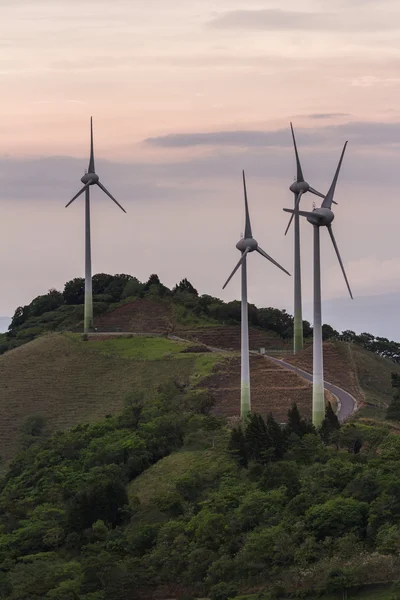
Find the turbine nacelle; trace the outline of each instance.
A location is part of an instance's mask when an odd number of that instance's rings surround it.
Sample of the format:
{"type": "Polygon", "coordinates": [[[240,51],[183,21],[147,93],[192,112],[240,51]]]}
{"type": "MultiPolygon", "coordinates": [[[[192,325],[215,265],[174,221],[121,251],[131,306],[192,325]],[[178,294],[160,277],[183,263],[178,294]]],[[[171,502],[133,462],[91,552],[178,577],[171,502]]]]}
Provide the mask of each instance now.
{"type": "Polygon", "coordinates": [[[249,253],[250,252],[257,250],[258,246],[258,245],[257,241],[253,238],[243,238],[236,244],[236,248],[242,252],[244,252],[247,248],[249,253]]]}
{"type": "Polygon", "coordinates": [[[314,225],[321,226],[329,226],[334,219],[334,214],[329,208],[316,208],[313,212],[309,213],[307,217],[307,221],[314,225]]]}
{"type": "Polygon", "coordinates": [[[97,174],[93,173],[86,173],[82,176],[81,181],[82,183],[92,185],[96,184],[99,180],[99,176],[97,174]]]}
{"type": "MultiPolygon", "coordinates": [[[[82,189],[70,200],[66,206],[67,207],[73,202],[82,194],[89,191],[90,186],[96,185],[119,207],[123,212],[127,212],[125,210],[103,185],[100,181],[98,176],[95,172],[94,152],[93,145],[93,123],[91,117],[91,128],[90,151],[90,157],[89,162],[88,171],[82,176],[81,181],[84,185],[82,189]]],[[[86,197],[89,199],[89,196],[86,197]]]]}
{"type": "Polygon", "coordinates": [[[289,189],[295,194],[299,194],[300,192],[305,193],[309,191],[310,187],[308,183],[304,181],[295,181],[290,187],[289,189]]]}

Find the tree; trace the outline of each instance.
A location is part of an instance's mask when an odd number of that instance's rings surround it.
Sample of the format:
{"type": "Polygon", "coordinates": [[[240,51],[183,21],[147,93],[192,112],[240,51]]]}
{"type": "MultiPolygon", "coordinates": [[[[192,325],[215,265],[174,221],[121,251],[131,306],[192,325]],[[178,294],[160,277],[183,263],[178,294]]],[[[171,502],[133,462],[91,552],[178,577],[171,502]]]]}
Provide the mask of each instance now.
{"type": "Polygon", "coordinates": [[[85,283],[83,278],[76,278],[65,283],[63,294],[66,304],[73,305],[84,304],[84,297],[85,283]]]}
{"type": "Polygon", "coordinates": [[[340,424],[338,418],[333,410],[330,402],[328,402],[325,412],[325,417],[321,425],[320,429],[320,433],[321,437],[326,444],[328,444],[331,438],[332,434],[336,431],[340,429],[340,424]]]}
{"type": "Polygon", "coordinates": [[[157,274],[151,274],[149,277],[149,278],[145,284],[144,285],[144,291],[148,291],[151,286],[154,285],[161,285],[161,282],[157,274]]]}
{"type": "Polygon", "coordinates": [[[125,286],[122,294],[122,298],[127,298],[133,296],[141,296],[143,292],[145,286],[146,285],[142,283],[135,277],[134,277],[128,281],[127,282],[125,286]]]}
{"type": "Polygon", "coordinates": [[[9,326],[9,331],[11,331],[22,325],[28,318],[30,314],[30,311],[28,306],[21,307],[21,306],[16,309],[14,314],[10,325],[9,326]]]}
{"type": "Polygon", "coordinates": [[[393,398],[387,410],[386,418],[390,420],[400,420],[400,375],[396,374],[397,373],[392,373],[392,378],[393,398]]]}
{"type": "Polygon", "coordinates": [[[170,293],[171,293],[169,289],[162,284],[157,274],[152,274],[144,285],[143,292],[147,295],[163,297],[170,293]]]}
{"type": "Polygon", "coordinates": [[[315,432],[314,428],[311,423],[307,422],[300,414],[296,403],[294,402],[288,412],[288,417],[286,427],[286,431],[289,435],[293,433],[300,438],[309,433],[313,433],[315,432]]]}
{"type": "Polygon", "coordinates": [[[278,460],[282,459],[285,454],[287,447],[287,443],[285,434],[281,427],[274,418],[272,414],[269,414],[267,418],[267,430],[268,436],[271,441],[273,449],[273,459],[278,460]]]}
{"type": "Polygon", "coordinates": [[[184,278],[173,288],[172,293],[175,294],[180,291],[180,292],[184,292],[198,296],[198,292],[189,281],[185,278],[184,278]]]}
{"type": "Polygon", "coordinates": [[[64,298],[63,294],[54,289],[50,289],[48,294],[42,295],[35,298],[28,307],[30,316],[40,316],[45,313],[56,309],[60,306],[64,304],[64,298]]]}
{"type": "Polygon", "coordinates": [[[124,291],[127,284],[133,278],[129,275],[125,274],[115,274],[105,289],[105,293],[111,296],[114,302],[120,301],[123,296],[124,291]]]}
{"type": "Polygon", "coordinates": [[[328,536],[333,537],[339,537],[351,531],[353,531],[362,537],[365,533],[368,516],[369,505],[367,503],[358,501],[353,498],[348,498],[338,496],[321,504],[316,505],[309,508],[306,513],[306,523],[311,533],[315,535],[318,540],[322,540],[328,536]]]}
{"type": "Polygon", "coordinates": [[[248,457],[262,464],[266,464],[273,457],[274,451],[272,444],[272,441],[268,433],[266,425],[261,415],[260,415],[254,413],[249,416],[245,432],[247,447],[248,457]]]}
{"type": "Polygon", "coordinates": [[[97,273],[92,278],[92,287],[93,295],[105,294],[107,286],[110,284],[113,279],[113,275],[102,273],[97,273]]]}
{"type": "Polygon", "coordinates": [[[328,573],[326,584],[326,591],[330,593],[334,593],[341,592],[343,600],[347,600],[347,594],[348,590],[354,583],[354,575],[353,571],[349,569],[345,569],[337,568],[328,573]]]}
{"type": "Polygon", "coordinates": [[[322,327],[322,335],[323,341],[326,341],[333,338],[333,339],[337,339],[339,336],[339,332],[334,329],[334,328],[327,324],[323,324],[322,327]]]}
{"type": "Polygon", "coordinates": [[[248,464],[248,456],[247,449],[246,438],[240,425],[239,427],[232,429],[229,445],[229,450],[232,456],[242,467],[247,468],[248,464]]]}

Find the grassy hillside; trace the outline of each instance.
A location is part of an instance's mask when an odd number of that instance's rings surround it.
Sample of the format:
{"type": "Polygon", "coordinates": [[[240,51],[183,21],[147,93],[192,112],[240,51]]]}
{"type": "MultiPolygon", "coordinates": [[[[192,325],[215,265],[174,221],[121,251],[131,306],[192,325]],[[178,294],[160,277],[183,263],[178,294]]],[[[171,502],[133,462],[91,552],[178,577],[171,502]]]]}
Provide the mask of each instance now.
{"type": "Polygon", "coordinates": [[[0,357],[0,378],[2,385],[0,400],[0,455],[7,461],[20,446],[20,428],[29,416],[38,415],[45,417],[48,430],[66,429],[76,424],[96,421],[108,414],[121,410],[126,395],[135,391],[141,391],[149,395],[155,387],[173,377],[196,383],[222,358],[217,354],[201,354],[179,353],[190,345],[163,339],[135,337],[127,339],[115,339],[102,342],[84,342],[78,334],[50,334],[6,353],[0,357]]]}
{"type": "MultiPolygon", "coordinates": [[[[386,410],[392,398],[391,376],[393,372],[400,374],[400,365],[377,355],[356,344],[336,341],[324,343],[324,367],[326,380],[341,387],[353,395],[359,403],[360,409],[356,415],[360,418],[367,417],[384,418],[386,410]]],[[[309,347],[294,357],[284,357],[287,361],[300,367],[307,371],[312,373],[312,347],[309,347]]]]}
{"type": "Polygon", "coordinates": [[[384,419],[387,408],[391,401],[393,396],[393,392],[391,384],[391,374],[396,373],[400,374],[400,365],[389,360],[382,358],[355,344],[350,344],[351,355],[354,363],[359,384],[364,394],[364,405],[360,411],[359,416],[366,417],[372,416],[384,419]]]}
{"type": "MultiPolygon", "coordinates": [[[[30,416],[44,417],[48,431],[63,430],[77,424],[91,422],[120,410],[127,395],[136,391],[148,394],[157,386],[174,377],[192,386],[207,389],[215,403],[214,413],[219,416],[228,417],[240,416],[240,355],[235,352],[197,352],[190,352],[194,343],[168,339],[164,337],[124,336],[90,336],[86,343],[79,334],[54,333],[42,337],[0,356],[0,377],[4,387],[0,397],[0,454],[6,462],[14,455],[21,443],[20,429],[30,416]]],[[[253,409],[266,417],[271,411],[280,422],[285,421],[288,409],[295,400],[304,416],[311,417],[311,385],[296,374],[259,356],[251,356],[252,396],[253,409]]]]}

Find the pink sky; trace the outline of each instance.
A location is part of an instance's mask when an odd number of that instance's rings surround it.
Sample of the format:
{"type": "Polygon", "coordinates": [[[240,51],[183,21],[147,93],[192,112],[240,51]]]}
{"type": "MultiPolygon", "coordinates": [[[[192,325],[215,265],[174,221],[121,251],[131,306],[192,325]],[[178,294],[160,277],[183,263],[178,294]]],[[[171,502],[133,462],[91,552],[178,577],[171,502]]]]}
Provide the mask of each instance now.
{"type": "MultiPolygon", "coordinates": [[[[79,200],[65,212],[64,206],[77,189],[88,159],[88,128],[90,115],[94,115],[97,169],[102,180],[129,212],[125,215],[96,193],[93,205],[93,272],[128,272],[144,279],[156,271],[168,286],[187,276],[200,291],[229,299],[239,296],[239,277],[234,280],[223,294],[220,288],[239,257],[235,245],[244,226],[240,169],[246,167],[253,232],[263,248],[292,271],[292,239],[283,237],[286,221],[282,208],[294,202],[288,188],[295,173],[288,124],[293,118],[306,177],[316,187],[327,190],[344,140],[350,140],[337,193],[335,232],[355,296],[400,291],[400,252],[398,241],[399,195],[397,185],[400,131],[400,6],[395,0],[351,0],[313,1],[201,0],[79,0],[3,0],[0,30],[0,115],[0,202],[1,208],[0,265],[3,287],[0,299],[0,314],[12,314],[15,307],[83,272],[83,203],[79,200]],[[259,142],[250,132],[278,133],[259,142]],[[228,132],[248,132],[233,143],[228,132]],[[377,220],[376,207],[386,218],[377,220]],[[166,138],[181,134],[191,134],[184,138],[166,138]]],[[[250,300],[258,304],[292,308],[292,281],[258,256],[251,256],[249,271],[250,300]]],[[[324,298],[345,297],[346,291],[332,248],[323,240],[324,298]]],[[[305,300],[312,299],[311,228],[303,224],[303,264],[305,300]]],[[[311,206],[312,198],[304,198],[305,209],[311,206]]]]}

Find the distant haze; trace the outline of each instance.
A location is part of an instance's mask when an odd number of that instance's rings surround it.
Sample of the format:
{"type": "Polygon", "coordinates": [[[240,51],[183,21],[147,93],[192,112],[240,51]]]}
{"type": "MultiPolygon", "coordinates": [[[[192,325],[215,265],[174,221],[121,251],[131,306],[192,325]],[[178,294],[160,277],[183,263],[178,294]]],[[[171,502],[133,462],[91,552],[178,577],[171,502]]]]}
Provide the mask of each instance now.
{"type": "MultiPolygon", "coordinates": [[[[323,306],[322,312],[323,322],[328,324],[340,331],[348,329],[355,331],[357,333],[367,332],[376,336],[389,338],[389,340],[400,341],[400,317],[399,313],[400,299],[400,294],[392,294],[359,297],[354,300],[343,298],[339,298],[335,300],[326,301],[323,306]]],[[[305,318],[312,320],[312,305],[308,304],[305,308],[305,318]]]]}
{"type": "Polygon", "coordinates": [[[11,323],[11,319],[8,317],[0,317],[0,333],[3,333],[7,331],[8,329],[9,324],[11,323]]]}

